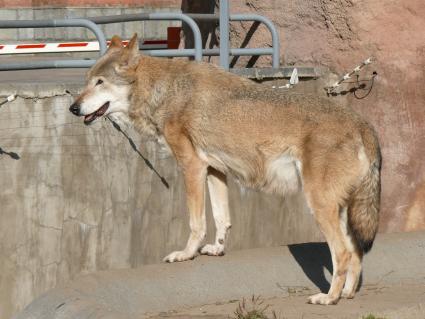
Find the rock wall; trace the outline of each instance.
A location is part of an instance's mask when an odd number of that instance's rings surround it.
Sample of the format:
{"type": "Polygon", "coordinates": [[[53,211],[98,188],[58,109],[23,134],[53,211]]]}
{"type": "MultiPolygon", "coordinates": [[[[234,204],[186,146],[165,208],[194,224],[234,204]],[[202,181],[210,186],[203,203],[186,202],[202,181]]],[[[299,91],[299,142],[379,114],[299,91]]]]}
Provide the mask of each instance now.
{"type": "MultiPolygon", "coordinates": [[[[371,122],[378,132],[383,154],[382,187],[381,232],[425,229],[425,128],[423,124],[425,119],[425,32],[425,6],[423,0],[391,0],[387,1],[373,0],[307,0],[303,1],[247,0],[245,1],[231,1],[231,11],[235,13],[257,13],[270,18],[278,29],[281,37],[281,63],[288,65],[304,65],[321,66],[329,69],[330,73],[323,78],[325,86],[332,84],[341,76],[355,67],[368,57],[373,57],[374,62],[360,73],[360,83],[349,83],[341,86],[340,91],[334,98],[350,105],[371,122]],[[379,75],[371,82],[373,70],[379,75]],[[364,89],[354,90],[361,84],[365,85],[364,89]]],[[[233,22],[231,30],[232,47],[246,46],[257,47],[266,47],[271,45],[271,36],[264,26],[256,26],[249,22],[233,22]]],[[[253,66],[270,66],[270,57],[253,58],[245,57],[232,60],[232,65],[238,67],[253,66]]],[[[207,44],[216,42],[217,32],[214,25],[204,32],[207,44]]],[[[194,2],[186,11],[199,10],[194,2]]],[[[357,82],[356,76],[347,82],[357,82]]],[[[209,10],[209,6],[205,6],[205,10],[209,10]]]]}

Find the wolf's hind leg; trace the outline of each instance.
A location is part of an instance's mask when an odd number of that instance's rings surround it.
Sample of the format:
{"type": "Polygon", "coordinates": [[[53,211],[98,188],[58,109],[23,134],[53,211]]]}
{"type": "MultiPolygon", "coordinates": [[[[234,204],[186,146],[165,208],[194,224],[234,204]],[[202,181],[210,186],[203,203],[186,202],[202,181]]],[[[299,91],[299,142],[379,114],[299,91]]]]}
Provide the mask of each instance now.
{"type": "Polygon", "coordinates": [[[206,245],[201,248],[200,253],[203,254],[213,256],[220,256],[224,254],[225,244],[229,230],[231,226],[229,210],[227,180],[226,175],[212,168],[208,170],[207,182],[208,180],[208,187],[210,195],[213,215],[216,227],[215,243],[206,245]]]}
{"type": "Polygon", "coordinates": [[[309,297],[309,303],[327,305],[332,304],[336,304],[340,298],[343,287],[346,280],[348,265],[351,258],[351,254],[346,246],[344,235],[341,229],[340,225],[339,208],[338,204],[324,204],[327,203],[321,200],[317,201],[317,196],[315,200],[309,199],[316,220],[325,237],[331,252],[333,268],[333,272],[331,286],[327,294],[321,293],[309,297]]]}
{"type": "Polygon", "coordinates": [[[353,239],[350,229],[347,222],[348,220],[347,209],[346,207],[340,210],[340,226],[345,240],[346,246],[348,250],[351,254],[351,258],[349,262],[346,281],[342,293],[341,297],[350,299],[354,298],[359,282],[362,266],[361,264],[362,262],[363,253],[359,250],[356,243],[353,239]]]}
{"type": "Polygon", "coordinates": [[[184,250],[174,252],[164,258],[164,261],[168,262],[183,261],[193,259],[196,255],[206,235],[205,200],[205,183],[207,172],[207,164],[199,158],[193,148],[192,144],[189,139],[182,134],[178,134],[178,132],[172,131],[166,138],[183,172],[186,191],[187,206],[189,211],[190,219],[190,228],[191,232],[186,246],[184,250]]]}
{"type": "Polygon", "coordinates": [[[354,298],[358,286],[362,268],[362,253],[358,249],[354,249],[356,250],[352,252],[348,271],[347,276],[346,282],[344,288],[342,292],[342,297],[345,298],[350,299],[354,298]]]}

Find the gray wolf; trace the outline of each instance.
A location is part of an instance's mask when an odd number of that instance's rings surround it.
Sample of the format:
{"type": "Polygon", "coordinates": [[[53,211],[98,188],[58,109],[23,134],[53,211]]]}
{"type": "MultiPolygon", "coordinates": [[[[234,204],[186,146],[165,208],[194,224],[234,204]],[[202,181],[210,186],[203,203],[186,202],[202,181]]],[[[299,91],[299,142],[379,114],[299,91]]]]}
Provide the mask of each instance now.
{"type": "Polygon", "coordinates": [[[198,253],[217,256],[223,254],[230,223],[227,189],[227,176],[231,175],[243,185],[267,192],[285,194],[302,189],[308,204],[330,248],[333,265],[333,276],[329,292],[310,296],[309,302],[315,304],[336,304],[340,297],[353,298],[358,285],[363,254],[371,248],[378,226],[380,198],[380,174],[381,160],[379,144],[373,128],[350,108],[333,104],[329,99],[292,93],[282,93],[224,71],[210,64],[140,56],[136,34],[126,48],[122,47],[121,40],[115,36],[109,49],[88,72],[86,87],[69,109],[75,115],[84,116],[84,123],[89,124],[102,116],[123,116],[128,118],[141,133],[156,137],[170,148],[183,173],[190,216],[190,236],[184,249],[170,254],[163,260],[170,262],[190,260],[198,253]],[[205,201],[204,195],[207,183],[216,227],[216,238],[213,244],[202,245],[206,234],[205,201]]]}

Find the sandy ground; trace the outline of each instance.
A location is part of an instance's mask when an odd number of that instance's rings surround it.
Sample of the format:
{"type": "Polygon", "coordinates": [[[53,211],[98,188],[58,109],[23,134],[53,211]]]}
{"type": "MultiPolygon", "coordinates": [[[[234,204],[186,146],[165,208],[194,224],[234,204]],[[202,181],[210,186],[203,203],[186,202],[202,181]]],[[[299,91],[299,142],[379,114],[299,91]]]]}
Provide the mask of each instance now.
{"type": "MultiPolygon", "coordinates": [[[[276,312],[278,318],[285,319],[322,319],[326,318],[339,319],[355,319],[372,314],[378,318],[393,319],[414,319],[425,318],[425,285],[401,285],[393,286],[369,285],[361,288],[354,299],[350,300],[342,299],[336,306],[320,306],[307,304],[306,301],[308,295],[316,292],[305,289],[301,289],[293,292],[290,296],[285,298],[279,297],[271,298],[263,300],[263,305],[269,305],[267,312],[270,316],[272,311],[276,312]]],[[[164,318],[182,319],[185,318],[208,318],[213,319],[232,318],[236,317],[234,313],[238,306],[239,300],[232,300],[227,303],[220,303],[191,308],[184,308],[166,313],[152,314],[149,319],[164,318]]],[[[248,301],[246,305],[252,305],[248,301]]],[[[246,298],[250,301],[250,296],[246,298]]]]}

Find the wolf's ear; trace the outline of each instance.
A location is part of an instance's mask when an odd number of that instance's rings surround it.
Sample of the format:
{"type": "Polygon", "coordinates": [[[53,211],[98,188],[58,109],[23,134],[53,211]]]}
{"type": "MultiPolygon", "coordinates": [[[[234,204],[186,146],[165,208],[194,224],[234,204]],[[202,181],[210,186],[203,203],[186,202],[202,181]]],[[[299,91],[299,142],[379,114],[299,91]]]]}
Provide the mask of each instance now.
{"type": "Polygon", "coordinates": [[[137,64],[139,59],[139,47],[138,36],[136,32],[131,39],[126,47],[126,48],[128,51],[128,64],[130,65],[137,64]]]}
{"type": "Polygon", "coordinates": [[[118,35],[114,35],[111,40],[110,44],[109,49],[119,49],[123,48],[122,40],[118,35]]]}
{"type": "Polygon", "coordinates": [[[131,77],[135,75],[135,70],[140,61],[139,46],[137,35],[135,33],[125,48],[121,52],[120,58],[118,63],[115,68],[116,72],[122,76],[131,77]]]}

